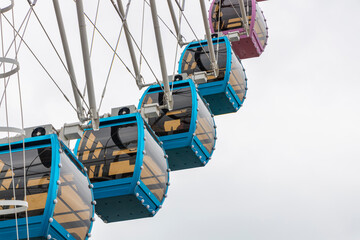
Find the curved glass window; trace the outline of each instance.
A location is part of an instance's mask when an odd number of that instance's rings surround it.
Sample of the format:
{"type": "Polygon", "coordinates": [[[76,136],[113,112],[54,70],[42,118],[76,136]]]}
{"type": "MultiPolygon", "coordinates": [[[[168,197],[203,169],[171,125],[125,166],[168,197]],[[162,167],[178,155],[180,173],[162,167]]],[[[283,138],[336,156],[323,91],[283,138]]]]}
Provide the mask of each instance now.
{"type": "Polygon", "coordinates": [[[143,160],[143,168],[141,172],[141,176],[140,177],[142,181],[156,197],[161,203],[162,201],[167,187],[166,183],[168,182],[167,163],[166,159],[164,157],[164,153],[162,149],[159,145],[154,139],[149,132],[150,130],[144,129],[146,141],[145,142],[145,152],[143,160]]]}
{"type": "Polygon", "coordinates": [[[246,82],[245,80],[246,78],[243,67],[242,66],[239,59],[237,58],[235,54],[232,54],[232,65],[230,77],[229,82],[236,94],[239,98],[241,102],[243,102],[246,90],[245,91],[246,86],[246,82]]]}
{"type": "Polygon", "coordinates": [[[195,133],[197,137],[207,150],[209,154],[211,153],[215,143],[214,141],[215,135],[215,131],[214,124],[213,120],[209,111],[199,96],[197,97],[199,98],[198,105],[198,110],[199,108],[197,120],[199,120],[198,121],[196,125],[196,129],[195,133]]]}
{"type": "MultiPolygon", "coordinates": [[[[213,6],[212,10],[211,21],[212,19],[213,28],[215,32],[220,31],[224,31],[234,29],[243,28],[242,20],[242,16],[238,0],[216,0],[213,6]]],[[[244,0],[245,9],[248,20],[250,25],[251,20],[252,8],[252,0],[244,0]]]]}
{"type": "Polygon", "coordinates": [[[89,130],[85,132],[80,142],[77,155],[79,160],[84,164],[88,170],[88,174],[92,183],[97,182],[132,177],[133,175],[136,160],[138,139],[138,131],[136,123],[131,123],[118,126],[106,127],[102,128],[98,131],[89,130]]]}
{"type": "MultiPolygon", "coordinates": [[[[44,213],[50,180],[52,153],[51,147],[44,147],[42,148],[23,151],[22,144],[19,144],[22,148],[12,148],[12,153],[6,153],[0,154],[0,200],[14,200],[13,193],[13,186],[15,186],[15,190],[16,200],[24,200],[24,170],[23,157],[25,156],[26,189],[26,197],[28,204],[28,217],[38,216],[44,213]],[[12,158],[14,174],[14,180],[12,179],[11,162],[10,156],[12,158]]],[[[0,216],[0,221],[14,219],[16,215],[12,214],[0,216]]],[[[24,212],[16,214],[18,218],[25,218],[25,212],[24,212]]],[[[0,207],[0,209],[9,209],[9,207],[0,207]]],[[[51,142],[48,139],[48,144],[51,142]]]]}
{"type": "MultiPolygon", "coordinates": [[[[167,109],[160,109],[160,117],[151,118],[147,119],[149,124],[157,136],[163,136],[175,134],[188,132],[190,128],[191,121],[192,103],[192,95],[191,90],[188,86],[187,88],[173,89],[173,96],[174,106],[172,112],[167,109]]],[[[150,93],[145,96],[142,105],[154,103],[159,103],[159,105],[163,105],[163,100],[164,92],[156,92],[154,93],[150,93]]]]}
{"type": "MultiPolygon", "coordinates": [[[[210,73],[212,72],[209,49],[207,43],[206,45],[202,44],[197,47],[191,47],[186,50],[182,59],[182,63],[181,68],[182,73],[186,73],[190,76],[194,74],[195,72],[199,72],[204,71],[210,73]]],[[[226,70],[227,56],[227,48],[224,40],[213,40],[215,55],[217,59],[218,63],[219,71],[219,75],[216,79],[213,75],[208,75],[208,82],[219,81],[224,79],[226,70]]]]}
{"type": "Polygon", "coordinates": [[[75,164],[77,164],[76,160],[72,158],[73,157],[64,152],[60,154],[62,166],[60,170],[60,178],[61,184],[59,187],[57,197],[58,202],[55,207],[53,218],[72,235],[75,239],[80,240],[85,239],[91,225],[91,218],[93,214],[93,206],[91,205],[92,197],[87,176],[78,169],[75,164]]]}
{"type": "Polygon", "coordinates": [[[257,4],[256,17],[255,22],[254,29],[257,35],[259,41],[262,47],[263,48],[264,48],[267,41],[267,34],[266,25],[264,17],[265,16],[261,13],[261,9],[260,9],[257,4]]]}

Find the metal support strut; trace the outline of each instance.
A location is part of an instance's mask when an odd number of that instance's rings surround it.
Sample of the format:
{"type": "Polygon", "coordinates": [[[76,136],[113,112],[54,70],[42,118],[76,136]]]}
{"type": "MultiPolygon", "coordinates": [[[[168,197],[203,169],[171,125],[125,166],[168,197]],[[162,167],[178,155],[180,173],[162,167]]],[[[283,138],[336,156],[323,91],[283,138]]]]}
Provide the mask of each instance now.
{"type": "Polygon", "coordinates": [[[58,25],[59,30],[65,55],[66,60],[70,77],[72,87],[75,100],[77,108],[77,112],[79,120],[82,122],[85,120],[84,107],[83,109],[82,103],[80,98],[80,94],[78,91],[78,87],[75,73],[71,56],[69,48],[69,46],[66,34],[62,16],[61,11],[58,0],[53,0],[53,3],[58,25]]]}
{"type": "Polygon", "coordinates": [[[159,25],[157,12],[155,0],[150,0],[150,2],[152,17],[157,46],[162,75],[162,78],[164,86],[164,99],[166,103],[166,107],[170,110],[172,110],[173,106],[173,98],[170,90],[169,81],[167,76],[167,72],[164,53],[161,35],[160,31],[160,27],[159,25]]]}
{"type": "Polygon", "coordinates": [[[240,9],[242,18],[240,19],[242,19],[242,23],[245,29],[247,37],[248,35],[249,37],[249,27],[248,20],[245,9],[244,1],[242,0],[238,0],[239,2],[240,9]]]}
{"type": "Polygon", "coordinates": [[[181,47],[186,44],[182,41],[182,36],[180,30],[179,24],[178,24],[174,10],[172,3],[172,0],[167,0],[167,1],[171,16],[174,26],[176,33],[178,43],[181,47]]]}
{"type": "Polygon", "coordinates": [[[215,55],[214,48],[211,37],[209,24],[207,16],[207,12],[204,0],[200,0],[201,9],[202,13],[203,20],[206,33],[207,40],[208,44],[208,47],[210,55],[211,66],[214,72],[215,77],[217,77],[219,73],[219,70],[215,55]]]}
{"type": "Polygon", "coordinates": [[[128,27],[127,21],[125,17],[125,14],[122,2],[122,0],[117,0],[118,8],[119,11],[122,16],[121,20],[122,20],[123,25],[127,42],[134,70],[135,73],[137,86],[138,86],[140,90],[143,86],[142,77],[140,73],[136,57],[132,41],[128,27]]]}
{"type": "Polygon", "coordinates": [[[76,2],[77,14],[79,26],[81,41],[83,58],[85,71],[87,88],[88,92],[88,96],[90,108],[90,115],[92,122],[92,126],[94,130],[98,130],[99,128],[99,115],[97,111],[95,97],[92,72],[89,52],[89,48],[87,38],[86,26],[84,17],[84,13],[83,4],[82,0],[77,0],[76,2]]]}

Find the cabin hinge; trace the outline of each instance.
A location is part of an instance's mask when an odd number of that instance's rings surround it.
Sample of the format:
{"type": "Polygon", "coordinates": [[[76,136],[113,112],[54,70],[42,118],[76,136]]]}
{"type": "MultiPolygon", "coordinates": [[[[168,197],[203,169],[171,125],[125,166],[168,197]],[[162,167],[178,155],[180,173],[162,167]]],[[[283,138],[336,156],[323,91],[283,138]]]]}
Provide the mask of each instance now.
{"type": "Polygon", "coordinates": [[[79,139],[82,137],[83,133],[83,129],[80,123],[73,123],[69,124],[65,124],[61,131],[60,131],[65,138],[65,140],[72,140],[79,139]]]}
{"type": "Polygon", "coordinates": [[[192,77],[193,80],[195,84],[200,84],[207,83],[207,73],[204,71],[200,71],[202,72],[195,72],[193,76],[192,77]]]}
{"type": "Polygon", "coordinates": [[[230,42],[235,42],[240,40],[240,33],[238,32],[231,32],[226,35],[230,42]]]}
{"type": "Polygon", "coordinates": [[[153,103],[151,104],[145,104],[141,109],[141,114],[146,121],[149,118],[155,118],[160,117],[160,107],[158,103],[153,103]]]}

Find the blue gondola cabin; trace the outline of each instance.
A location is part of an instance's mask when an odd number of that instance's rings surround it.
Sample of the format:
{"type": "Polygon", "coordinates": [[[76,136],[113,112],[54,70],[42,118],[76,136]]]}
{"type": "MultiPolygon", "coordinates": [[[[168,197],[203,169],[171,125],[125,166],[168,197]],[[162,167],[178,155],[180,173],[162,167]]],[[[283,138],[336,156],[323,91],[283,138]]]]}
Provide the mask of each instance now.
{"type": "MultiPolygon", "coordinates": [[[[148,123],[163,143],[164,148],[166,152],[171,170],[179,170],[203,166],[207,164],[215,148],[216,134],[214,121],[212,115],[200,96],[197,94],[195,85],[191,79],[187,79],[171,83],[174,106],[171,111],[165,108],[159,108],[159,116],[151,117],[147,119],[148,123]]],[[[164,94],[160,85],[153,85],[146,90],[139,103],[139,108],[144,108],[145,105],[154,104],[163,105],[163,100],[164,94]]]]}
{"type": "Polygon", "coordinates": [[[18,239],[46,239],[69,240],[83,240],[89,238],[94,218],[94,206],[93,195],[89,179],[83,166],[69,149],[63,143],[56,134],[52,134],[46,131],[51,126],[47,125],[47,128],[41,127],[26,130],[32,132],[32,137],[25,138],[24,142],[14,142],[10,144],[0,144],[0,201],[13,200],[27,202],[27,212],[23,211],[15,214],[2,214],[14,210],[15,206],[0,206],[0,239],[17,239],[16,224],[18,228],[18,239]],[[29,235],[27,234],[26,213],[28,218],[28,229],[29,235]],[[26,185],[26,199],[23,191],[26,185]],[[12,173],[11,162],[13,162],[13,175],[12,173]]]}
{"type": "Polygon", "coordinates": [[[87,168],[90,180],[94,186],[94,195],[97,202],[96,208],[96,212],[104,222],[112,222],[135,219],[154,216],[162,206],[167,193],[169,177],[169,171],[165,154],[156,136],[144,121],[139,113],[130,113],[129,108],[121,108],[117,114],[100,120],[100,130],[95,131],[90,128],[85,130],[82,139],[78,141],[76,148],[78,158],[87,168]]]}
{"type": "Polygon", "coordinates": [[[245,72],[240,60],[237,57],[232,51],[230,43],[226,36],[212,39],[219,69],[219,73],[217,77],[211,74],[212,70],[209,58],[209,53],[207,41],[193,42],[188,45],[183,52],[179,64],[179,73],[185,73],[192,77],[197,73],[201,72],[205,72],[207,76],[207,82],[201,83],[198,84],[199,93],[207,102],[213,114],[218,115],[230,113],[238,111],[243,104],[246,97],[247,87],[247,80],[245,72]]]}

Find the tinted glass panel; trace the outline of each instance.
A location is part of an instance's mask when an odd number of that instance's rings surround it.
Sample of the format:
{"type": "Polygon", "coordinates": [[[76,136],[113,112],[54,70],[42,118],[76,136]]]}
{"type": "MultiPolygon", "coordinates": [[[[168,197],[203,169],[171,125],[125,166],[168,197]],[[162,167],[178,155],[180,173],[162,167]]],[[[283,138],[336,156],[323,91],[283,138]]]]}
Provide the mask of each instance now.
{"type": "MultiPolygon", "coordinates": [[[[28,204],[28,217],[42,215],[45,208],[46,202],[50,179],[52,156],[52,152],[51,147],[43,147],[45,148],[34,149],[25,151],[25,158],[26,188],[27,188],[26,192],[28,204]]],[[[24,152],[22,151],[3,154],[0,155],[0,200],[13,200],[13,186],[15,186],[15,194],[17,200],[24,200],[24,179],[23,156],[24,152]],[[14,172],[14,181],[12,180],[12,176],[10,156],[12,157],[14,172]]],[[[0,221],[5,220],[14,219],[16,215],[12,214],[0,216],[0,221]]],[[[25,212],[17,215],[19,219],[25,217],[25,212]]],[[[9,209],[9,207],[0,207],[0,209],[9,209]]]]}
{"type": "Polygon", "coordinates": [[[257,35],[259,41],[262,47],[264,48],[267,41],[267,34],[266,25],[264,17],[265,16],[261,13],[261,9],[257,6],[256,17],[254,29],[257,35]]]}
{"type": "Polygon", "coordinates": [[[59,186],[57,198],[58,201],[55,207],[55,210],[53,218],[69,232],[75,239],[80,240],[85,239],[91,225],[90,219],[92,216],[93,208],[91,204],[92,198],[91,192],[89,185],[88,178],[78,169],[74,163],[77,160],[71,160],[67,154],[61,152],[61,161],[62,167],[60,170],[60,177],[61,185],[59,186]]]}
{"type": "Polygon", "coordinates": [[[160,144],[159,138],[157,136],[152,129],[145,120],[143,121],[145,128],[146,126],[146,128],[148,132],[152,137],[154,141],[158,144],[160,144]]]}
{"type": "Polygon", "coordinates": [[[207,149],[208,153],[211,153],[214,146],[215,131],[214,127],[214,123],[210,113],[203,102],[200,97],[197,98],[201,99],[198,102],[198,107],[199,111],[198,112],[198,116],[197,120],[198,120],[196,127],[196,132],[195,130],[196,135],[200,141],[204,146],[207,149]]]}
{"type": "MultiPolygon", "coordinates": [[[[183,88],[179,89],[174,89],[173,94],[174,106],[172,112],[167,109],[160,109],[160,117],[153,118],[149,118],[149,124],[153,130],[158,136],[162,136],[188,132],[190,127],[191,122],[192,100],[191,88],[183,88]]],[[[144,98],[142,105],[147,104],[155,103],[159,103],[159,105],[163,105],[163,92],[157,92],[155,93],[147,94],[144,98]]]]}
{"type": "Polygon", "coordinates": [[[147,130],[145,128],[145,135],[146,139],[145,144],[145,148],[146,154],[144,154],[143,163],[143,168],[141,172],[141,179],[144,183],[156,197],[160,202],[163,200],[165,192],[167,187],[166,183],[168,182],[167,163],[166,159],[164,157],[164,153],[162,149],[147,130]]]}
{"type": "MultiPolygon", "coordinates": [[[[205,72],[211,73],[212,71],[210,59],[210,55],[208,45],[201,45],[201,46],[193,48],[188,49],[184,54],[181,67],[183,73],[187,73],[190,76],[194,74],[194,72],[207,71],[205,72]]],[[[225,76],[226,69],[227,55],[227,51],[225,42],[220,40],[218,43],[215,39],[214,44],[215,55],[217,58],[219,70],[219,75],[216,79],[214,76],[208,75],[208,82],[223,80],[225,76]]]]}
{"type": "MultiPolygon", "coordinates": [[[[242,20],[242,16],[238,0],[216,0],[213,7],[213,11],[211,17],[212,22],[213,26],[215,32],[219,31],[218,29],[220,28],[220,31],[223,31],[234,29],[243,28],[242,20]]],[[[250,25],[251,20],[252,4],[252,0],[244,0],[245,9],[248,20],[250,25]]]]}
{"type": "Polygon", "coordinates": [[[241,103],[244,99],[245,94],[246,82],[245,80],[246,78],[244,70],[240,62],[234,53],[233,55],[232,53],[232,67],[230,77],[230,84],[241,101],[241,103]]]}
{"type": "Polygon", "coordinates": [[[78,159],[85,165],[88,170],[88,174],[91,182],[97,182],[132,177],[133,175],[136,160],[137,150],[138,131],[136,123],[131,123],[118,126],[108,127],[102,128],[98,131],[89,130],[85,132],[80,142],[78,149],[78,159]]]}

